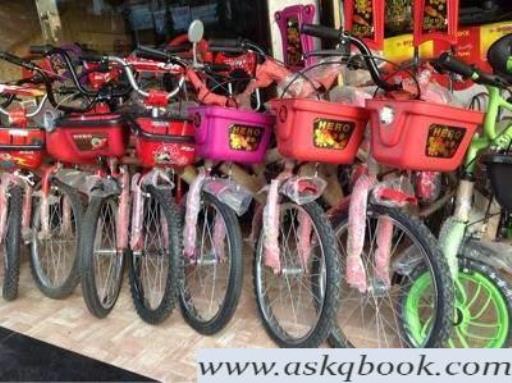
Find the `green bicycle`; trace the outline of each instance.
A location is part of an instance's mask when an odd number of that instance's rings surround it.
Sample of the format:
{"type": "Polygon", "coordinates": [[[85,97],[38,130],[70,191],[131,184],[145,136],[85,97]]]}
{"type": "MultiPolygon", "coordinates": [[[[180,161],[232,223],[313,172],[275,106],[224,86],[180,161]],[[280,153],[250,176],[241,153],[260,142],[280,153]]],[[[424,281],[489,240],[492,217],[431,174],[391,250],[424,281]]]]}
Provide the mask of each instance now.
{"type": "MultiPolygon", "coordinates": [[[[454,214],[444,222],[439,238],[440,246],[449,264],[455,282],[456,292],[454,331],[448,343],[449,347],[495,348],[508,347],[512,344],[512,291],[507,282],[494,269],[492,246],[486,246],[484,241],[475,239],[478,233],[469,232],[475,195],[475,174],[479,163],[486,166],[493,193],[505,212],[512,212],[512,193],[508,187],[512,168],[512,124],[498,124],[503,109],[512,113],[512,103],[502,95],[502,90],[512,86],[512,33],[499,40],[489,49],[488,58],[496,74],[490,75],[460,61],[445,52],[435,63],[437,68],[457,74],[487,87],[489,98],[485,120],[482,132],[474,135],[466,156],[464,170],[458,185],[456,197],[454,214]]],[[[401,308],[410,342],[414,344],[421,344],[431,320],[424,304],[433,290],[429,275],[421,270],[416,270],[416,275],[409,287],[409,292],[405,297],[401,308]]]]}

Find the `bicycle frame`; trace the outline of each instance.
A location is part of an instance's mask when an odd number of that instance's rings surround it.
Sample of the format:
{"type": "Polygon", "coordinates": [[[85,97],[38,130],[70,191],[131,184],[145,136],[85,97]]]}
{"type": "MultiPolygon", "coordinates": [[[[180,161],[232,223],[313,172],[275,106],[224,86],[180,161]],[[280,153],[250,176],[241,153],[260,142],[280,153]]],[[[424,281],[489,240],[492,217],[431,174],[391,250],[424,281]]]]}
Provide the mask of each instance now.
{"type": "Polygon", "coordinates": [[[512,103],[508,102],[501,94],[499,88],[488,86],[489,101],[482,134],[475,134],[466,155],[465,164],[465,171],[462,179],[459,184],[456,196],[456,206],[454,215],[446,221],[441,230],[440,243],[443,253],[449,264],[452,275],[457,281],[458,271],[458,261],[457,257],[465,236],[469,222],[475,183],[473,176],[475,171],[477,159],[482,151],[492,147],[501,150],[507,149],[512,141],[512,124],[500,131],[497,128],[498,118],[501,110],[505,109],[512,112],[512,103]]]}

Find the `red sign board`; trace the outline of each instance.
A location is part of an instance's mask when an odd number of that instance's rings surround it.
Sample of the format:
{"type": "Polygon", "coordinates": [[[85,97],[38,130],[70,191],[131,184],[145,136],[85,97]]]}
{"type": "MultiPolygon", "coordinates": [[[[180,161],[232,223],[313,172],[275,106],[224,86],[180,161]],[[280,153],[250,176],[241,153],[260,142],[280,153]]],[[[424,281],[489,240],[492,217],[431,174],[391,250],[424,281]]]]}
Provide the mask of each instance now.
{"type": "Polygon", "coordinates": [[[436,41],[443,41],[451,45],[457,45],[457,40],[459,5],[459,0],[414,0],[414,45],[418,46],[427,41],[433,40],[436,41]]]}
{"type": "Polygon", "coordinates": [[[371,49],[382,50],[384,42],[384,14],[385,0],[346,0],[344,3],[345,29],[351,32],[355,36],[361,38],[371,49]]]}

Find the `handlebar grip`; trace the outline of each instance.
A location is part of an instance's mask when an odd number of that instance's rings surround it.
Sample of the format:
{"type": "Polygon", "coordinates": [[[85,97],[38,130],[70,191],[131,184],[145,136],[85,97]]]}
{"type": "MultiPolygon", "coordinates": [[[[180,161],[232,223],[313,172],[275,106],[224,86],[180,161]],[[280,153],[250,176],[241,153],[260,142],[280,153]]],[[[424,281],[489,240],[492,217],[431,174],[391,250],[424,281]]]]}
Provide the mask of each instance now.
{"type": "Polygon", "coordinates": [[[208,44],[209,48],[242,48],[243,42],[244,41],[240,38],[232,39],[234,38],[212,38],[208,40],[208,44]]]}
{"type": "Polygon", "coordinates": [[[301,33],[315,37],[322,38],[320,39],[334,40],[339,41],[341,37],[342,32],[340,30],[333,28],[320,25],[308,24],[303,24],[301,28],[301,33]]]}
{"type": "Polygon", "coordinates": [[[165,52],[172,54],[188,52],[189,51],[192,49],[192,45],[189,43],[185,43],[180,45],[174,46],[166,46],[165,48],[165,52]]]}
{"type": "Polygon", "coordinates": [[[81,61],[98,62],[105,61],[103,60],[107,59],[107,56],[102,55],[94,53],[89,53],[85,52],[87,53],[82,53],[79,58],[81,61]]]}
{"type": "Polygon", "coordinates": [[[20,66],[26,68],[30,70],[32,70],[36,68],[34,64],[29,61],[17,56],[10,53],[4,51],[0,51],[0,59],[4,60],[14,65],[20,66]]]}
{"type": "Polygon", "coordinates": [[[246,53],[244,49],[240,47],[232,47],[214,46],[209,46],[208,50],[213,53],[224,53],[237,54],[241,54],[246,53]]]}
{"type": "Polygon", "coordinates": [[[47,55],[51,53],[54,49],[55,48],[51,45],[47,44],[48,45],[38,45],[30,46],[29,50],[31,54],[42,55],[46,56],[47,55]]]}
{"type": "Polygon", "coordinates": [[[169,61],[172,57],[167,53],[160,50],[144,46],[139,45],[136,49],[135,52],[137,56],[148,59],[158,61],[169,61]]]}
{"type": "Polygon", "coordinates": [[[227,64],[209,64],[207,67],[208,70],[215,72],[227,72],[231,70],[231,66],[227,64]]]}
{"type": "Polygon", "coordinates": [[[445,51],[435,62],[435,66],[440,67],[441,69],[449,71],[460,75],[466,78],[471,78],[478,74],[475,68],[463,62],[456,58],[452,55],[446,52],[445,51]]]}

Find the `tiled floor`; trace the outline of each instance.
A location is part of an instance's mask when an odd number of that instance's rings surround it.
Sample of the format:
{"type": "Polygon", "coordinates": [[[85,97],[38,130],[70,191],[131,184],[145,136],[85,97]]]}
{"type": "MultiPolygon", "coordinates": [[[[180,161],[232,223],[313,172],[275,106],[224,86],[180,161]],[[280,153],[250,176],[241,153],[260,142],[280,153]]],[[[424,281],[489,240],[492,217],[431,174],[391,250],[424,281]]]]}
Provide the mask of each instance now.
{"type": "Polygon", "coordinates": [[[126,278],[124,287],[119,300],[113,311],[106,319],[100,320],[90,315],[83,302],[78,288],[74,295],[63,301],[56,301],[46,298],[37,290],[30,274],[28,265],[25,261],[22,270],[19,299],[9,303],[0,300],[0,327],[4,327],[84,355],[160,381],[171,382],[182,382],[195,381],[195,361],[197,351],[202,348],[212,348],[227,347],[233,348],[254,347],[275,347],[262,328],[260,324],[252,291],[249,262],[247,264],[244,290],[236,316],[225,330],[212,337],[205,337],[194,332],[182,319],[180,314],[177,310],[166,322],[158,326],[150,326],[141,321],[133,309],[126,278]]]}

